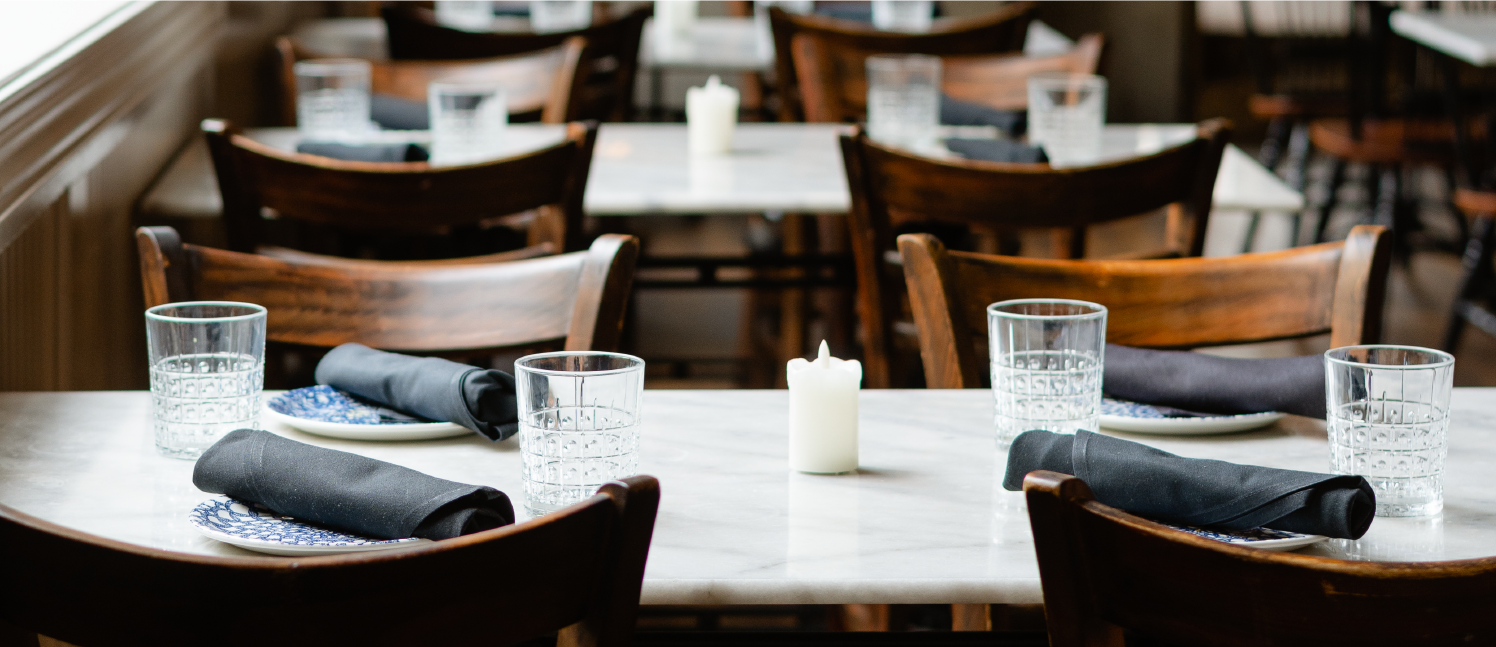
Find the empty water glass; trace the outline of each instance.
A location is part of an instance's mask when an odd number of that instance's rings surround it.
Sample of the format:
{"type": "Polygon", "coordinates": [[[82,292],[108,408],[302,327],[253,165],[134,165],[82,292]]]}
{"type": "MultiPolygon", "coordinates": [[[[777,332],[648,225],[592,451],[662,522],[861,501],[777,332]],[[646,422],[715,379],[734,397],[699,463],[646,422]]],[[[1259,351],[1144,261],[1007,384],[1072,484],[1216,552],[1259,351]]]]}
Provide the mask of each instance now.
{"type": "Polygon", "coordinates": [[[921,33],[928,32],[932,26],[934,4],[932,0],[872,0],[872,23],[878,30],[912,33],[921,33]]]}
{"type": "Polygon", "coordinates": [[[926,55],[877,55],[866,58],[868,85],[868,135],[874,140],[884,144],[917,151],[935,148],[939,121],[939,91],[942,69],[940,58],[926,55]]]}
{"type": "Polygon", "coordinates": [[[1021,432],[1038,429],[1071,435],[1082,429],[1094,431],[1098,428],[1101,401],[1107,308],[1098,304],[1082,301],[1051,299],[1025,299],[999,302],[988,306],[991,378],[995,401],[995,422],[999,447],[1006,448],[1021,432]]]}
{"type": "Polygon", "coordinates": [[[508,114],[505,92],[497,83],[438,81],[430,84],[428,90],[428,107],[431,118],[431,141],[430,164],[448,166],[484,161],[502,156],[502,142],[507,125],[508,114]]]}
{"type": "Polygon", "coordinates": [[[434,3],[436,21],[444,26],[470,31],[488,31],[493,28],[494,20],[493,3],[486,0],[438,0],[434,3]]]}
{"type": "Polygon", "coordinates": [[[1100,160],[1102,149],[1102,131],[1105,120],[1107,82],[1105,78],[1093,75],[1055,73],[1031,75],[1027,80],[1028,96],[1028,137],[1031,144],[1043,146],[1052,167],[1093,165],[1100,160]]]}
{"type": "Polygon", "coordinates": [[[549,33],[579,30],[589,27],[592,21],[593,8],[591,0],[535,0],[530,3],[530,12],[531,30],[540,33],[549,33]]]}
{"type": "Polygon", "coordinates": [[[226,433],[240,428],[257,428],[262,402],[266,309],[254,304],[231,302],[182,302],[156,306],[146,311],[155,443],[160,452],[169,456],[195,459],[226,433]]]}
{"type": "Polygon", "coordinates": [[[561,352],[528,355],[514,362],[526,507],[532,517],[548,513],[589,498],[602,484],[637,473],[643,384],[645,361],[634,356],[603,352],[561,352]]]}
{"type": "Polygon", "coordinates": [[[1396,346],[1351,346],[1326,351],[1327,426],[1331,472],[1364,476],[1376,491],[1377,515],[1397,517],[1431,515],[1441,511],[1454,361],[1453,356],[1437,350],[1396,346]]]}
{"type": "Polygon", "coordinates": [[[370,89],[371,67],[368,61],[354,59],[315,59],[297,62],[294,66],[298,89],[297,102],[298,129],[304,140],[335,141],[359,137],[371,130],[370,89]]]}

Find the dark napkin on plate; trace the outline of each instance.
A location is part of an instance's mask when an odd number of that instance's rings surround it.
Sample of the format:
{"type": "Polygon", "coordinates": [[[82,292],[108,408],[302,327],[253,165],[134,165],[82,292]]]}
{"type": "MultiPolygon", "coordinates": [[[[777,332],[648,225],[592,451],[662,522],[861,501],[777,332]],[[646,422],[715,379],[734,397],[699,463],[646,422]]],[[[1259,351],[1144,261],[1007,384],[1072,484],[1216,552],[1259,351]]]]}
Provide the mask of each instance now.
{"type": "Polygon", "coordinates": [[[1373,519],[1376,507],[1374,491],[1364,477],[1305,472],[1235,464],[1222,461],[1181,457],[1137,443],[1081,430],[1072,436],[1036,430],[1022,433],[1011,444],[1003,487],[1008,490],[1021,490],[1024,476],[1033,470],[1048,470],[1077,476],[1086,482],[1098,502],[1136,514],[1172,524],[1245,529],[1260,527],[1355,540],[1365,534],[1373,519]]]}
{"type": "Polygon", "coordinates": [[[1326,417],[1324,358],[1318,356],[1260,359],[1226,358],[1185,351],[1158,351],[1108,344],[1105,351],[1103,390],[1108,395],[1126,400],[1214,414],[1235,414],[1277,411],[1322,419],[1326,417]]]}
{"type": "Polygon", "coordinates": [[[950,138],[944,140],[945,146],[951,151],[968,159],[985,161],[1015,163],[1047,163],[1048,159],[1042,147],[1035,147],[1011,140],[999,139],[974,139],[950,138]]]}
{"type": "Polygon", "coordinates": [[[370,101],[371,119],[384,129],[391,130],[429,130],[430,126],[428,107],[426,103],[383,94],[371,94],[370,101]]]}
{"type": "Polygon", "coordinates": [[[943,93],[940,98],[939,119],[941,124],[961,126],[995,126],[1011,137],[1021,136],[1026,131],[1026,111],[999,110],[985,105],[957,100],[943,93]]]}
{"type": "Polygon", "coordinates": [[[419,162],[429,160],[429,155],[426,150],[417,144],[409,143],[367,144],[348,144],[329,142],[302,142],[297,144],[297,152],[350,161],[377,162],[419,162]]]}
{"type": "Polygon", "coordinates": [[[315,370],[315,378],[318,382],[430,420],[448,421],[476,431],[493,440],[502,440],[514,434],[518,427],[517,407],[514,377],[499,370],[483,369],[438,358],[421,358],[375,350],[359,344],[349,343],[336,347],[325,355],[315,370]]]}
{"type": "Polygon", "coordinates": [[[514,513],[509,497],[495,488],[451,482],[383,461],[297,442],[262,430],[239,429],[224,436],[197,459],[192,480],[199,489],[263,505],[281,514],[364,536],[391,539],[418,537],[437,540],[483,531],[514,523],[514,513]]]}

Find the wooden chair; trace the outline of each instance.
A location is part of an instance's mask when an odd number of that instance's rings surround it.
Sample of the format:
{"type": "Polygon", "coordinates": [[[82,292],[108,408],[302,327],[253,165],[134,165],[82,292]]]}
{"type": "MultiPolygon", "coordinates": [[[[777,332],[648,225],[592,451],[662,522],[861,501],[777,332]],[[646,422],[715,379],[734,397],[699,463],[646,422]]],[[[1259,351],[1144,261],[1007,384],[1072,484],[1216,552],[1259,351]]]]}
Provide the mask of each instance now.
{"type": "Polygon", "coordinates": [[[1029,21],[1037,3],[1025,1],[1008,4],[989,14],[972,18],[939,20],[929,33],[913,34],[879,31],[864,23],[824,16],[791,14],[777,7],[770,7],[768,12],[775,49],[779,54],[776,59],[776,91],[780,98],[780,121],[807,121],[807,116],[799,92],[802,85],[799,79],[798,63],[791,54],[796,38],[801,35],[812,36],[828,47],[842,47],[871,54],[925,54],[941,56],[955,56],[1006,53],[1021,51],[1029,21]]]}
{"type": "Polygon", "coordinates": [[[1462,273],[1450,314],[1444,342],[1442,348],[1449,353],[1455,352],[1467,323],[1489,335],[1496,336],[1496,267],[1492,267],[1496,259],[1496,191],[1460,188],[1455,192],[1454,201],[1458,208],[1473,221],[1462,259],[1462,273]]]}
{"type": "Polygon", "coordinates": [[[1026,476],[1024,485],[1041,579],[1050,644],[1056,647],[1121,647],[1139,638],[1170,645],[1277,646],[1346,645],[1372,646],[1496,644],[1496,558],[1430,562],[1356,562],[1237,546],[1190,535],[1096,502],[1086,484],[1076,477],[1038,470],[1026,476]]]}
{"type": "Polygon", "coordinates": [[[859,283],[859,305],[864,343],[865,376],[869,387],[878,388],[903,384],[891,363],[895,354],[893,326],[902,317],[903,274],[885,259],[898,260],[894,229],[902,222],[935,221],[1003,230],[1023,228],[1062,228],[1069,254],[1076,259],[1085,255],[1085,227],[1170,206],[1170,231],[1161,254],[1198,256],[1202,250],[1215,179],[1230,130],[1229,121],[1213,120],[1199,124],[1195,140],[1151,155],[1091,167],[1054,169],[1045,164],[1014,164],[961,160],[938,160],[917,156],[878,144],[861,132],[842,136],[842,151],[852,198],[850,221],[853,255],[859,283]]]}
{"type": "Polygon", "coordinates": [[[264,639],[254,627],[273,628],[278,645],[514,645],[560,631],[560,645],[584,647],[627,647],[631,641],[659,496],[657,479],[641,475],[606,484],[590,499],[557,512],[511,526],[402,549],[315,557],[231,557],[196,555],[130,544],[63,527],[0,504],[0,544],[25,557],[8,559],[0,595],[0,618],[22,629],[47,636],[40,644],[251,645],[264,639]],[[386,610],[370,612],[383,595],[386,610]],[[398,606],[390,607],[387,597],[398,596],[398,606]],[[229,618],[255,619],[243,625],[229,618]]]}
{"type": "MultiPolygon", "coordinates": [[[[374,93],[426,104],[428,85],[433,81],[498,82],[504,85],[510,121],[540,121],[546,123],[567,122],[572,95],[582,90],[577,68],[586,40],[574,36],[554,47],[534,52],[476,60],[432,61],[371,60],[371,89],[374,93]]],[[[283,122],[291,126],[297,123],[297,84],[293,65],[300,60],[326,57],[300,47],[286,36],[275,41],[280,64],[283,122]]]]}
{"type": "Polygon", "coordinates": [[[272,239],[266,211],[282,221],[303,222],[337,232],[451,237],[454,231],[475,230],[480,226],[529,225],[529,244],[548,242],[567,252],[583,247],[583,200],[596,134],[595,123],[570,123],[564,141],[528,154],[465,166],[434,168],[424,162],[398,163],[356,162],[282,151],[244,137],[226,120],[205,120],[201,126],[207,137],[223,199],[228,244],[232,250],[249,252],[272,239]]]}
{"type": "Polygon", "coordinates": [[[533,52],[554,47],[575,36],[585,38],[586,46],[580,56],[578,79],[581,86],[572,96],[566,120],[591,119],[620,122],[631,120],[639,49],[644,22],[652,14],[652,7],[640,7],[617,19],[597,23],[585,29],[555,33],[479,33],[450,28],[439,24],[432,9],[408,2],[385,3],[382,12],[388,31],[388,44],[391,57],[398,60],[447,60],[487,58],[533,52]]]}
{"type": "Polygon", "coordinates": [[[1226,257],[1125,261],[1087,261],[1032,259],[950,251],[930,234],[903,235],[898,239],[929,388],[976,388],[987,371],[987,305],[999,301],[1024,298],[1059,298],[1092,301],[1108,307],[1107,338],[1109,342],[1147,348],[1183,349],[1294,338],[1330,333],[1332,347],[1378,342],[1389,266],[1389,241],[1382,226],[1357,226],[1346,241],[1271,252],[1226,257]]]}

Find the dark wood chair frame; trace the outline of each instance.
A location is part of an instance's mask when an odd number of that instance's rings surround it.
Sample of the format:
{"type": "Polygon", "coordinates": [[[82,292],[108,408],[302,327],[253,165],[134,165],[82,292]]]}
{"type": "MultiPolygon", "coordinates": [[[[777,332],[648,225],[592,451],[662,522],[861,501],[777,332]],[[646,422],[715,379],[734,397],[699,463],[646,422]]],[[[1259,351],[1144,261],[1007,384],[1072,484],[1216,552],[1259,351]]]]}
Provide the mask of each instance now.
{"type": "Polygon", "coordinates": [[[977,388],[988,369],[986,306],[999,301],[1024,298],[1063,298],[1096,302],[1108,307],[1107,341],[1145,348],[1182,349],[1305,337],[1329,332],[1331,347],[1379,342],[1390,257],[1390,241],[1383,227],[1364,225],[1355,227],[1346,241],[1284,250],[1227,257],[1128,261],[1085,261],[1032,259],[950,251],[930,234],[908,234],[898,238],[929,388],[977,388]]]}

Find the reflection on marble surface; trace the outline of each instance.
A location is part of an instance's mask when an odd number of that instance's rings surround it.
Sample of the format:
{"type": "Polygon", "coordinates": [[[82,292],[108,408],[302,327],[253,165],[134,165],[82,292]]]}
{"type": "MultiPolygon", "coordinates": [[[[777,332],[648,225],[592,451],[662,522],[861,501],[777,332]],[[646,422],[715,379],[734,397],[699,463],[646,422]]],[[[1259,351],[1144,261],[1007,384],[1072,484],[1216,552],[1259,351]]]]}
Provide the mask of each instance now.
{"type": "MultiPolygon", "coordinates": [[[[640,470],[661,479],[662,498],[642,601],[652,604],[849,603],[1036,603],[1042,598],[1022,494],[1003,491],[998,484],[1006,457],[994,449],[988,390],[866,391],[861,392],[861,470],[846,476],[791,475],[787,466],[787,391],[646,391],[640,470]]],[[[191,507],[210,497],[191,485],[192,462],[158,456],[152,445],[149,398],[146,392],[0,393],[0,503],[60,524],[136,544],[198,554],[253,555],[198,535],[186,520],[191,507]]],[[[1496,548],[1496,389],[1455,389],[1444,512],[1435,518],[1377,519],[1361,541],[1324,542],[1304,552],[1350,560],[1439,560],[1489,556],[1496,548]]],[[[522,497],[517,444],[513,440],[495,443],[473,436],[432,441],[374,443],[321,438],[274,426],[271,431],[301,441],[386,460],[450,480],[489,485],[522,497]]],[[[1115,434],[1183,455],[1322,472],[1329,466],[1323,422],[1290,416],[1272,427],[1236,435],[1170,438],[1115,434]]]]}

